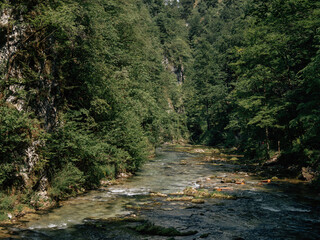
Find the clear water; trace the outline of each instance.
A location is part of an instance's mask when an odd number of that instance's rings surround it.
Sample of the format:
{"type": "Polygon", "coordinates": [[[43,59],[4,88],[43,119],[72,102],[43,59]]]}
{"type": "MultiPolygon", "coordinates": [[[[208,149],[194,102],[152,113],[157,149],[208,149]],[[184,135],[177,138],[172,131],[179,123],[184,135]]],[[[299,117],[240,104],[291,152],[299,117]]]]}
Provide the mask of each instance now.
{"type": "Polygon", "coordinates": [[[191,167],[186,165],[184,166],[179,164],[181,159],[190,159],[193,155],[185,153],[172,152],[168,151],[164,153],[159,148],[157,158],[145,164],[143,168],[137,175],[120,185],[115,185],[110,187],[105,191],[93,191],[83,196],[70,200],[67,204],[60,208],[55,209],[48,214],[41,216],[37,220],[27,223],[26,227],[30,229],[61,228],[66,228],[76,224],[82,223],[83,219],[90,218],[105,218],[128,214],[132,213],[123,207],[133,201],[136,197],[139,202],[139,197],[149,195],[150,192],[158,192],[167,193],[181,191],[187,186],[196,186],[195,180],[203,174],[207,175],[211,173],[210,169],[205,169],[201,166],[191,167]]]}
{"type": "Polygon", "coordinates": [[[182,231],[197,230],[198,234],[186,237],[175,237],[175,239],[201,239],[207,235],[206,239],[320,239],[320,209],[317,201],[309,200],[304,194],[293,185],[288,183],[266,184],[260,184],[259,179],[249,176],[245,173],[240,171],[239,167],[223,162],[216,163],[203,161],[202,157],[185,152],[178,152],[168,148],[166,149],[158,149],[158,157],[144,165],[143,169],[134,176],[121,184],[89,193],[71,200],[63,206],[43,215],[38,215],[18,227],[11,229],[14,238],[31,239],[168,239],[168,237],[154,236],[143,236],[132,232],[114,228],[107,229],[87,226],[86,222],[93,219],[107,219],[111,217],[137,214],[160,226],[168,227],[172,226],[182,231]],[[209,189],[225,187],[230,189],[229,192],[239,197],[235,200],[208,199],[205,204],[199,205],[181,202],[167,202],[163,199],[154,199],[149,196],[150,192],[172,193],[180,191],[189,186],[196,187],[205,186],[208,176],[217,176],[211,180],[209,189]],[[246,185],[238,185],[230,183],[221,183],[221,178],[246,179],[246,185]],[[124,207],[128,205],[150,204],[153,209],[136,211],[124,207]],[[157,201],[159,204],[151,205],[157,201]]]}

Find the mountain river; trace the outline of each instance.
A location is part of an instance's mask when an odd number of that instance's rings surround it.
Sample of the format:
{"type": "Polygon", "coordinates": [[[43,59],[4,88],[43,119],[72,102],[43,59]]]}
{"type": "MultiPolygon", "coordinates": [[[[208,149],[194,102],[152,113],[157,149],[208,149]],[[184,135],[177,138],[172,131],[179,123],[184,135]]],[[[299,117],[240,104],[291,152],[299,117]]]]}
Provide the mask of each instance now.
{"type": "Polygon", "coordinates": [[[228,156],[224,156],[219,153],[206,152],[202,149],[164,146],[158,149],[156,158],[147,162],[136,175],[118,184],[92,191],[67,201],[62,206],[43,213],[38,213],[21,218],[18,224],[9,227],[10,236],[4,239],[77,239],[81,240],[100,239],[211,239],[227,240],[300,239],[320,239],[320,214],[319,196],[305,191],[305,183],[297,181],[281,180],[275,179],[267,180],[253,174],[228,156]],[[218,193],[204,197],[192,195],[192,192],[218,193]],[[142,226],[156,226],[163,230],[161,233],[148,229],[142,226]]]}

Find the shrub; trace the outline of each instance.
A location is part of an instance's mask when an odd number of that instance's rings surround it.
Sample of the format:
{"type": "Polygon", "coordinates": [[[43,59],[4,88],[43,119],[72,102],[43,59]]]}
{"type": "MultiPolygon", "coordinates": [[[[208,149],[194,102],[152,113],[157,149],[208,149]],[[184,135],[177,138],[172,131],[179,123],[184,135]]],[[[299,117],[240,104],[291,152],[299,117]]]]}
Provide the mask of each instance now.
{"type": "Polygon", "coordinates": [[[28,115],[20,112],[14,108],[5,103],[0,103],[0,160],[1,158],[0,167],[0,189],[4,189],[9,188],[16,184],[20,179],[16,177],[20,165],[23,164],[23,159],[25,152],[26,148],[31,144],[31,139],[33,127],[35,123],[28,115]]]}
{"type": "Polygon", "coordinates": [[[8,219],[8,212],[12,212],[14,209],[16,200],[16,196],[9,196],[2,193],[0,193],[0,221],[8,219]]]}
{"type": "Polygon", "coordinates": [[[63,167],[61,171],[57,172],[53,179],[52,180],[52,185],[49,191],[49,194],[53,199],[58,200],[62,198],[74,195],[84,182],[83,173],[76,167],[71,163],[68,163],[67,165],[63,167]]]}

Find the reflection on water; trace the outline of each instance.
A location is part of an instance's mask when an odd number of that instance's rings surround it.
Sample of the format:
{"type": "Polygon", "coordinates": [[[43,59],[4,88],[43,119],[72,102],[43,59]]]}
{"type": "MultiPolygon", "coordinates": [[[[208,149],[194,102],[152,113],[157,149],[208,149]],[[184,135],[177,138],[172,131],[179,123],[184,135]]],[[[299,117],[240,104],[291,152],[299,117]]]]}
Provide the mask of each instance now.
{"type": "Polygon", "coordinates": [[[120,185],[111,186],[106,190],[92,191],[87,194],[68,201],[65,205],[26,223],[22,228],[15,231],[20,238],[29,239],[168,239],[168,237],[152,236],[140,236],[131,232],[124,232],[113,226],[99,228],[86,224],[87,219],[106,219],[112,217],[132,214],[134,210],[124,207],[128,205],[135,205],[140,206],[145,205],[152,206],[152,210],[143,210],[139,212],[143,217],[159,225],[167,227],[172,226],[184,231],[195,230],[199,231],[197,235],[186,237],[175,237],[175,239],[198,239],[205,236],[209,239],[320,239],[320,222],[319,205],[299,200],[298,195],[289,193],[282,185],[278,184],[259,185],[259,180],[249,177],[247,173],[239,171],[235,172],[240,167],[225,163],[216,164],[211,162],[201,163],[201,157],[187,153],[171,151],[167,149],[158,149],[158,157],[144,165],[143,169],[132,178],[120,185]],[[203,205],[195,205],[190,203],[170,202],[158,199],[159,204],[155,206],[155,200],[149,197],[150,192],[172,193],[180,191],[189,186],[198,187],[205,186],[208,176],[213,176],[209,188],[224,187],[237,196],[237,200],[208,199],[203,205]],[[246,185],[239,185],[228,183],[222,183],[221,179],[226,177],[239,178],[245,178],[246,185]]]}

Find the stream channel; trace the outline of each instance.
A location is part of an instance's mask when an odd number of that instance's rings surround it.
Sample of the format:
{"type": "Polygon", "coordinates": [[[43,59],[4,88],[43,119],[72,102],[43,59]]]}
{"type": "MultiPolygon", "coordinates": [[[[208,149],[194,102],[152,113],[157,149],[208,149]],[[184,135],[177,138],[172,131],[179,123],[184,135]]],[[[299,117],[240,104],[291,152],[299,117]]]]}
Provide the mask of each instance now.
{"type": "Polygon", "coordinates": [[[224,158],[218,153],[205,153],[201,148],[197,149],[176,148],[167,146],[158,149],[156,158],[147,162],[136,175],[118,184],[96,190],[69,200],[60,207],[45,213],[39,213],[21,218],[19,223],[9,229],[11,236],[6,239],[102,239],[222,239],[240,240],[286,239],[320,239],[320,216],[319,195],[307,193],[303,190],[305,183],[280,180],[263,181],[260,177],[250,173],[245,167],[237,164],[226,156],[224,158]],[[193,192],[218,193],[214,196],[191,196],[193,192]],[[151,230],[149,226],[160,226],[161,233],[151,230]]]}

